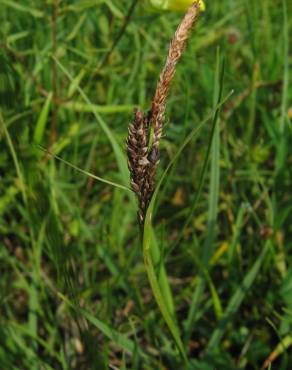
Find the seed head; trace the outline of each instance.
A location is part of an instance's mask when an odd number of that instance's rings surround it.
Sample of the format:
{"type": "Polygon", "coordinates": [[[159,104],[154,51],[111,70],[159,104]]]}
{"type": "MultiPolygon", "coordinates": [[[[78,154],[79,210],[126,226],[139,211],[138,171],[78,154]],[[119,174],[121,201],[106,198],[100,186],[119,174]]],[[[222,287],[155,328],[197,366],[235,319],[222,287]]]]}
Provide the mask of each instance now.
{"type": "Polygon", "coordinates": [[[138,108],[134,112],[134,117],[133,121],[129,126],[127,143],[128,165],[130,173],[132,190],[136,193],[139,203],[138,218],[140,226],[143,226],[147,209],[153,193],[157,166],[159,162],[159,146],[162,133],[166,103],[171,83],[175,74],[177,64],[184,50],[191,29],[197,18],[200,11],[200,1],[195,1],[189,8],[183,19],[179,25],[171,42],[165,64],[160,76],[152,102],[150,112],[144,115],[138,108]],[[153,137],[149,138],[152,132],[153,137]]]}

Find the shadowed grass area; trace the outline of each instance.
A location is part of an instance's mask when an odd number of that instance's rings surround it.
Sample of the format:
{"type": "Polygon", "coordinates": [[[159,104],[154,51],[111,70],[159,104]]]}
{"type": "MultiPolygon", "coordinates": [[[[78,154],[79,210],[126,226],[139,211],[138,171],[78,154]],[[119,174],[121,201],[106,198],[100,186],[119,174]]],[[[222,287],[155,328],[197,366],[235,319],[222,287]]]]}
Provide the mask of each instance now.
{"type": "Polygon", "coordinates": [[[291,369],[292,275],[291,127],[290,43],[292,3],[284,0],[206,1],[206,10],[195,27],[176,72],[168,101],[156,182],[159,186],[147,213],[143,245],[137,223],[137,203],[130,189],[125,142],[133,108],[138,105],[144,111],[149,107],[171,38],[182,16],[176,13],[147,11],[141,2],[121,0],[83,0],[21,1],[0,0],[0,272],[0,369],[172,369],[208,370],[221,369],[291,369]],[[224,55],[224,84],[222,64],[224,55]]]}

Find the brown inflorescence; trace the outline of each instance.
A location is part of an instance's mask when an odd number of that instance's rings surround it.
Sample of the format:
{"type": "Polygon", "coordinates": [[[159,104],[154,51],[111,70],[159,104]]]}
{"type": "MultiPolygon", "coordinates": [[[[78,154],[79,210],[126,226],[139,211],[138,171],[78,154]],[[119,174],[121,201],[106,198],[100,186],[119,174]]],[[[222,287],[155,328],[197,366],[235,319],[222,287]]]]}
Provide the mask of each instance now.
{"type": "Polygon", "coordinates": [[[142,112],[137,108],[134,113],[134,120],[129,126],[127,144],[128,163],[131,179],[131,187],[137,196],[139,203],[138,217],[140,225],[142,226],[148,203],[147,199],[148,187],[145,183],[147,168],[149,162],[147,157],[148,155],[148,139],[149,121],[148,116],[144,116],[142,112]]]}
{"type": "Polygon", "coordinates": [[[179,25],[171,42],[165,64],[160,76],[152,102],[150,112],[144,115],[139,109],[135,109],[133,122],[129,125],[129,129],[127,143],[128,161],[128,165],[130,172],[132,190],[136,193],[139,204],[138,216],[139,224],[143,226],[147,209],[153,193],[157,166],[159,162],[159,146],[162,133],[163,123],[167,98],[171,82],[174,76],[177,64],[182,54],[191,29],[197,18],[200,10],[199,4],[196,0],[189,8],[183,19],[179,25]]]}

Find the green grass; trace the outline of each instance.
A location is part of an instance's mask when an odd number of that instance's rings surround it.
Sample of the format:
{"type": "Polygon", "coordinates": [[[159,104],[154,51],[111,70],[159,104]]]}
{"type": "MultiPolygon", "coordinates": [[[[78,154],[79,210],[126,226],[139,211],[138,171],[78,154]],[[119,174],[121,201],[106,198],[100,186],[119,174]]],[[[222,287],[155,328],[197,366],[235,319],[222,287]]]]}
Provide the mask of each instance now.
{"type": "Polygon", "coordinates": [[[291,110],[292,95],[289,72],[291,61],[291,2],[283,0],[206,1],[207,10],[195,28],[178,68],[168,102],[156,191],[147,214],[143,241],[136,221],[136,201],[129,188],[125,141],[134,105],[148,110],[171,37],[181,17],[173,13],[147,13],[141,4],[137,5],[126,28],[124,21],[132,2],[124,0],[61,0],[55,24],[51,22],[54,1],[25,0],[20,3],[8,0],[0,0],[0,110],[0,369],[116,369],[225,370],[269,368],[283,370],[292,368],[292,287],[291,110]],[[110,51],[122,29],[122,34],[115,48],[110,51]]]}

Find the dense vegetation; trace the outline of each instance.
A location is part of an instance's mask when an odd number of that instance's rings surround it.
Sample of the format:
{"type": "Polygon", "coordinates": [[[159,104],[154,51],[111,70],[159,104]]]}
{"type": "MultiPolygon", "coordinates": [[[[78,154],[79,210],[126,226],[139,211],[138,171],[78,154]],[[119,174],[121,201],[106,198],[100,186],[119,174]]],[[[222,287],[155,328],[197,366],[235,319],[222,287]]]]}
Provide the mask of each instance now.
{"type": "Polygon", "coordinates": [[[292,31],[288,16],[292,11],[292,3],[278,0],[206,0],[206,11],[196,26],[178,68],[168,102],[157,180],[193,130],[199,127],[166,174],[157,196],[154,213],[152,242],[160,253],[155,273],[167,273],[168,279],[161,284],[163,296],[178,328],[188,360],[184,362],[160,311],[147,278],[136,215],[136,204],[131,192],[94,179],[72,167],[76,166],[103,179],[129,187],[125,142],[134,106],[148,109],[171,38],[182,14],[147,12],[139,2],[129,18],[130,0],[26,0],[20,1],[0,0],[0,101],[0,293],[0,369],[207,369],[292,369],[292,326],[291,141],[291,88],[289,84],[289,35],[292,31]],[[222,107],[217,125],[212,127],[219,78],[223,77],[218,66],[225,59],[223,99],[234,91],[222,107]]]}

